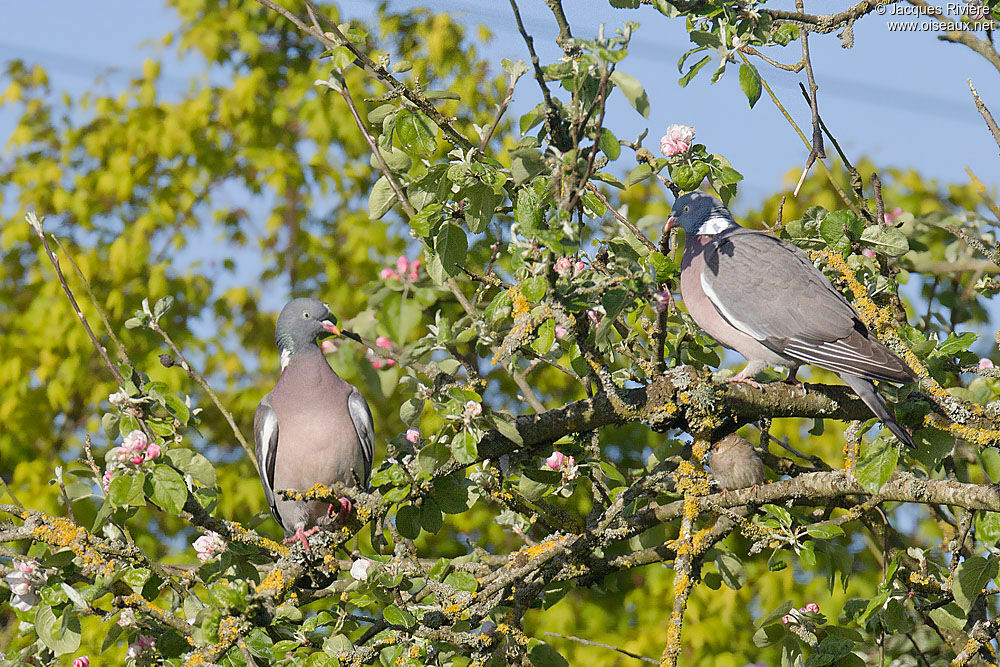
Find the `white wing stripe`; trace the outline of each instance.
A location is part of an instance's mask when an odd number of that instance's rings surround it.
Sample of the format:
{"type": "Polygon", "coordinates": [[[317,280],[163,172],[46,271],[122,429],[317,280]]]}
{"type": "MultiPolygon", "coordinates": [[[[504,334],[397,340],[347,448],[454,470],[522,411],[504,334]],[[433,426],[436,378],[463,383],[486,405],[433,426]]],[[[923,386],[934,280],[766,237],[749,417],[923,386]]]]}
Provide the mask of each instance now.
{"type": "Polygon", "coordinates": [[[701,285],[704,292],[711,302],[720,312],[727,321],[733,326],[742,332],[760,341],[764,340],[766,336],[756,331],[735,317],[721,301],[706,279],[706,272],[702,272],[700,279],[701,285]]]}
{"type": "Polygon", "coordinates": [[[267,462],[270,457],[270,450],[272,446],[272,438],[278,426],[276,413],[272,410],[268,410],[262,428],[260,437],[261,447],[261,455],[258,463],[267,480],[269,485],[273,488],[274,481],[273,474],[269,474],[267,470],[267,462]]]}

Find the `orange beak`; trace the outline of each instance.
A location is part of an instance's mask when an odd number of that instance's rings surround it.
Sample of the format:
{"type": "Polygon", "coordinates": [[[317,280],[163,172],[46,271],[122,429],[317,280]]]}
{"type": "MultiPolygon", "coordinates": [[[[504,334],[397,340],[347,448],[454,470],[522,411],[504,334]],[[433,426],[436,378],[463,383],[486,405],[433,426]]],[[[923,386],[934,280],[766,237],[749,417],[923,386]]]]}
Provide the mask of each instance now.
{"type": "Polygon", "coordinates": [[[328,332],[334,335],[340,335],[341,331],[334,323],[328,320],[322,320],[321,323],[322,327],[328,332]]]}

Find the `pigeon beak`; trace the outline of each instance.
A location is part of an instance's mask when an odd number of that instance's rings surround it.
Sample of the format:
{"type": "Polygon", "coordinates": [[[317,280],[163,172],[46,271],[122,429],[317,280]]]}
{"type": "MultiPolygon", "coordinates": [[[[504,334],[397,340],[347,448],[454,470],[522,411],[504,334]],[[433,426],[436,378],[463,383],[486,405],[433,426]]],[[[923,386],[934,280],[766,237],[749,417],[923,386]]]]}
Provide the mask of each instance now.
{"type": "Polygon", "coordinates": [[[344,336],[353,340],[359,343],[364,344],[364,342],[361,337],[357,334],[353,332],[345,330],[343,330],[339,333],[344,336]]]}
{"type": "Polygon", "coordinates": [[[677,218],[671,215],[668,219],[663,229],[663,234],[668,234],[677,224],[677,218]]]}
{"type": "Polygon", "coordinates": [[[320,322],[320,323],[324,330],[335,336],[341,334],[341,330],[332,322],[328,320],[324,320],[320,322]]]}

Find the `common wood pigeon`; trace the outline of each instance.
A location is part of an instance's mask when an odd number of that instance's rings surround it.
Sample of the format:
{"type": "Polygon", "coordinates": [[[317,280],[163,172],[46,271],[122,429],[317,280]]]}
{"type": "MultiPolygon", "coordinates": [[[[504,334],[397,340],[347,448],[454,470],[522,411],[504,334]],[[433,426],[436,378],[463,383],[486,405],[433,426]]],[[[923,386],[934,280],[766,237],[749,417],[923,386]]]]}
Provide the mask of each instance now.
{"type": "Polygon", "coordinates": [[[914,374],[868,330],[855,311],[797,246],[766,233],[738,226],[729,210],[715,197],[694,191],[677,198],[664,232],[678,225],[686,230],[686,244],[682,258],[680,280],[682,297],[692,318],[721,344],[742,354],[749,361],[741,372],[729,380],[759,386],[751,378],[771,364],[793,368],[788,379],[792,380],[799,364],[811,364],[836,372],[896,437],[908,447],[915,447],[911,435],[898,424],[872,380],[900,383],[912,382],[914,374]]]}
{"type": "Polygon", "coordinates": [[[765,468],[759,456],[751,444],[736,433],[732,433],[712,445],[709,465],[712,475],[723,490],[735,490],[758,485],[765,480],[765,468]]]}
{"type": "MultiPolygon", "coordinates": [[[[286,544],[299,540],[308,553],[308,537],[317,531],[320,524],[328,523],[333,514],[332,506],[323,502],[284,500],[276,495],[275,490],[306,490],[318,483],[328,486],[338,482],[367,486],[373,463],[374,435],[373,421],[367,402],[357,388],[341,379],[329,366],[317,343],[320,337],[342,334],[356,339],[356,334],[340,330],[328,307],[317,299],[297,298],[285,305],[276,322],[275,341],[280,351],[282,371],[276,385],[261,401],[255,413],[254,433],[261,480],[272,514],[284,530],[286,544]]],[[[349,500],[341,498],[340,519],[350,512],[349,500]]]]}

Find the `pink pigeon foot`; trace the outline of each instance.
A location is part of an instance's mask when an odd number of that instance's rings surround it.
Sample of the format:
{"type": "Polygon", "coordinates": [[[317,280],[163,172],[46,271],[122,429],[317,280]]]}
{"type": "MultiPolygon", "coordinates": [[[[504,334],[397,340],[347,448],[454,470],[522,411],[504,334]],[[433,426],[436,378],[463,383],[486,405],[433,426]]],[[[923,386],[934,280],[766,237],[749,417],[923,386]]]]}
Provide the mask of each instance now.
{"type": "Polygon", "coordinates": [[[328,508],[328,514],[331,518],[336,517],[336,520],[342,522],[346,520],[352,510],[352,504],[348,498],[344,497],[340,497],[339,502],[339,509],[335,516],[334,511],[334,505],[330,504],[328,508]]]}
{"type": "Polygon", "coordinates": [[[307,554],[311,554],[311,550],[307,538],[316,533],[319,529],[318,525],[308,530],[304,530],[303,526],[297,526],[296,531],[294,535],[283,540],[283,544],[291,544],[297,541],[301,543],[307,554]]]}
{"type": "Polygon", "coordinates": [[[748,377],[742,376],[742,374],[737,375],[729,378],[728,377],[726,381],[730,383],[737,383],[746,384],[751,386],[757,389],[761,389],[761,384],[748,377]]]}

